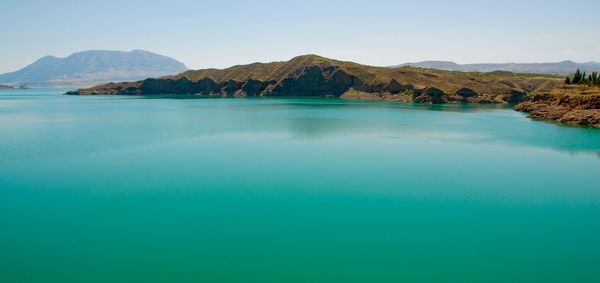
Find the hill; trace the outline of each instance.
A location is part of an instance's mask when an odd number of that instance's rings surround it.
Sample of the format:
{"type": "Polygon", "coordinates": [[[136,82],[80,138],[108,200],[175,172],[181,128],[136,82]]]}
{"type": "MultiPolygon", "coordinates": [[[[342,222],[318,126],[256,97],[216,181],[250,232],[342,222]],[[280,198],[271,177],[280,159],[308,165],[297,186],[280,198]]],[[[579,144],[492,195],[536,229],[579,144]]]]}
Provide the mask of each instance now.
{"type": "Polygon", "coordinates": [[[258,63],[247,65],[240,65],[225,69],[190,70],[176,75],[125,83],[112,83],[76,91],[69,94],[195,94],[229,96],[320,96],[379,99],[433,103],[452,101],[479,102],[515,102],[527,98],[526,93],[538,92],[551,89],[562,82],[562,78],[547,76],[517,74],[505,72],[479,73],[452,72],[411,67],[393,68],[367,66],[355,63],[330,59],[314,55],[303,55],[284,62],[258,63]],[[433,97],[420,97],[423,93],[433,97]]]}
{"type": "Polygon", "coordinates": [[[424,61],[422,62],[401,64],[393,67],[413,66],[416,67],[436,69],[451,71],[474,72],[481,72],[504,71],[523,73],[542,74],[561,75],[565,76],[574,73],[578,68],[589,73],[595,71],[600,73],[600,62],[577,63],[572,61],[566,61],[555,63],[510,63],[494,64],[490,63],[472,64],[458,64],[454,62],[444,61],[424,61]]]}
{"type": "Polygon", "coordinates": [[[110,83],[66,93],[72,95],[205,95],[229,97],[282,96],[305,96],[338,97],[346,99],[370,99],[431,104],[441,103],[520,103],[515,110],[530,112],[531,118],[552,119],[570,123],[600,126],[600,107],[596,89],[582,85],[575,86],[565,85],[563,77],[543,75],[522,74],[500,71],[484,73],[476,72],[462,72],[428,69],[405,66],[397,68],[376,67],[335,60],[313,55],[303,55],[284,62],[258,63],[234,66],[226,69],[191,70],[175,75],[138,81],[118,83],[110,83]]]}
{"type": "Polygon", "coordinates": [[[120,81],[137,80],[149,77],[157,77],[180,72],[187,70],[184,64],[168,57],[142,50],[135,50],[130,52],[93,50],[75,53],[65,58],[59,58],[51,56],[46,56],[17,71],[0,75],[0,83],[13,85],[22,84],[33,86],[79,86],[92,85],[114,81],[120,81]]]}

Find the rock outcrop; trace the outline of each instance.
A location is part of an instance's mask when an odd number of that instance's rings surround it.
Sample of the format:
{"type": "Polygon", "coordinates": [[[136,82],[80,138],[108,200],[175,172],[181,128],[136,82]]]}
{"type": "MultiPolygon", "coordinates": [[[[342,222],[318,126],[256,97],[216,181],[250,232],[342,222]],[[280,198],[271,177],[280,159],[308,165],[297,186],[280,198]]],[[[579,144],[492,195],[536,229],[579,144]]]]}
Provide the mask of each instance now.
{"type": "Polygon", "coordinates": [[[448,102],[447,95],[444,91],[438,88],[434,87],[428,87],[421,90],[417,90],[413,91],[413,102],[417,103],[426,104],[439,104],[448,102]]]}
{"type": "Polygon", "coordinates": [[[528,112],[531,119],[540,119],[555,120],[564,123],[583,125],[588,125],[596,127],[600,127],[600,93],[581,93],[557,94],[547,93],[534,96],[532,100],[518,104],[514,109],[523,112],[528,112]]]}

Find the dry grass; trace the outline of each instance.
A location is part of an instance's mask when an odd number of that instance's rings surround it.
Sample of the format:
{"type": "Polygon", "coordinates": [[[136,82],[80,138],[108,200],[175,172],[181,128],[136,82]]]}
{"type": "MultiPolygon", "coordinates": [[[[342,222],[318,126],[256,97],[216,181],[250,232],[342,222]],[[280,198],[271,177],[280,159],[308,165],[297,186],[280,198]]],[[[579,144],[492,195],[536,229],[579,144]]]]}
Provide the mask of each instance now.
{"type": "MultiPolygon", "coordinates": [[[[284,62],[258,63],[234,66],[226,69],[215,69],[193,70],[174,75],[161,78],[167,80],[178,80],[184,78],[195,81],[205,78],[209,78],[219,84],[230,81],[244,82],[251,79],[266,82],[272,82],[271,85],[275,85],[285,79],[292,78],[297,78],[305,73],[308,68],[318,67],[326,77],[340,71],[344,72],[364,84],[371,85],[387,85],[394,79],[404,85],[411,85],[417,88],[436,87],[451,95],[461,88],[469,88],[481,94],[488,95],[501,95],[508,94],[514,91],[524,92],[531,95],[552,93],[557,95],[564,94],[589,94],[600,93],[600,89],[577,85],[564,85],[564,78],[555,76],[530,74],[522,74],[500,71],[485,73],[448,71],[410,67],[392,68],[363,65],[351,62],[335,60],[315,55],[303,55],[284,62]]],[[[120,89],[139,87],[142,82],[127,82],[116,84],[107,84],[84,90],[84,92],[101,93],[115,93],[120,89]]]]}
{"type": "Polygon", "coordinates": [[[412,85],[418,88],[433,86],[442,89],[448,93],[452,93],[461,88],[468,87],[480,93],[498,94],[507,93],[513,90],[531,93],[546,92],[562,85],[563,79],[559,77],[529,74],[518,74],[507,72],[480,73],[476,72],[457,72],[411,67],[393,68],[368,66],[355,63],[330,59],[314,55],[303,55],[286,62],[258,63],[234,66],[226,69],[206,69],[186,72],[165,78],[176,79],[184,77],[194,81],[204,78],[210,78],[218,83],[229,80],[240,81],[251,79],[263,81],[280,81],[287,77],[293,77],[295,73],[300,73],[305,69],[311,66],[318,66],[322,69],[331,68],[340,69],[368,84],[388,84],[392,79],[406,85],[412,85]]]}

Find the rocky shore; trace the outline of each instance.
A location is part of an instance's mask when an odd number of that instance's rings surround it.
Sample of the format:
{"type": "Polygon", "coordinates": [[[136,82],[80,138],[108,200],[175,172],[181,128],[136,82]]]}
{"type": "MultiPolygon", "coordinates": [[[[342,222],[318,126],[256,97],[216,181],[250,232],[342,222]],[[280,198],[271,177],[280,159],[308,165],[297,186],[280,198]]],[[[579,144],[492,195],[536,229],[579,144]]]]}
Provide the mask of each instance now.
{"type": "Polygon", "coordinates": [[[491,104],[497,103],[506,104],[513,104],[531,100],[526,93],[518,91],[497,95],[491,94],[481,94],[467,88],[463,88],[450,95],[438,88],[434,87],[429,87],[422,89],[415,89],[408,91],[397,93],[386,92],[376,93],[363,92],[352,88],[341,95],[340,98],[349,99],[358,99],[379,100],[405,102],[424,104],[462,103],[468,103],[491,104]]]}
{"type": "Polygon", "coordinates": [[[585,93],[578,93],[556,94],[549,93],[545,94],[535,95],[532,100],[518,104],[514,109],[517,111],[528,112],[531,119],[539,119],[554,120],[563,123],[600,127],[600,93],[585,93]]]}

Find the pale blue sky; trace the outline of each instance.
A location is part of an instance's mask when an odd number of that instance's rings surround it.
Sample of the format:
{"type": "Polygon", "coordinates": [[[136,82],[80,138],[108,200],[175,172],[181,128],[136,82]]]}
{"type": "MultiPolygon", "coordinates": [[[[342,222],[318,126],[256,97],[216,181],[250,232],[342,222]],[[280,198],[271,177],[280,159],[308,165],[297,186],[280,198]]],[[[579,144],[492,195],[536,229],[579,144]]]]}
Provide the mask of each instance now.
{"type": "Polygon", "coordinates": [[[45,55],[64,57],[76,51],[95,49],[123,50],[144,49],[176,58],[191,68],[221,67],[258,61],[286,60],[299,54],[313,53],[329,57],[374,65],[386,65],[425,60],[450,60],[462,63],[489,62],[534,62],[570,60],[581,61],[600,60],[600,0],[560,1],[523,0],[485,1],[378,1],[328,0],[276,1],[272,0],[168,1],[107,0],[101,1],[79,1],[57,0],[50,1],[0,0],[0,73],[15,70],[45,55]]]}

